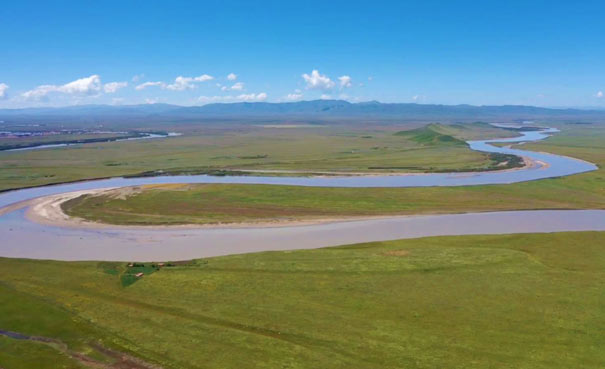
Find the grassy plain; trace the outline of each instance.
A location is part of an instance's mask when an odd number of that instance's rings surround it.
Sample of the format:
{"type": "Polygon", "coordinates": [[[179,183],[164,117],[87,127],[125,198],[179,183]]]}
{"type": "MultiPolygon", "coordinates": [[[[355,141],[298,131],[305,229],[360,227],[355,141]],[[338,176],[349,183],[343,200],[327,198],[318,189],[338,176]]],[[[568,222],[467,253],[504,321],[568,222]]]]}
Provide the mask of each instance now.
{"type": "Polygon", "coordinates": [[[508,210],[527,209],[604,209],[605,203],[605,125],[584,126],[580,128],[562,126],[562,132],[540,143],[522,145],[526,149],[549,152],[566,155],[596,163],[600,169],[593,172],[566,177],[506,185],[473,186],[465,187],[399,188],[316,188],[285,186],[245,185],[176,185],[144,187],[141,192],[128,197],[124,200],[111,196],[86,197],[73,200],[63,206],[69,214],[92,220],[117,224],[166,224],[236,222],[307,219],[346,216],[362,216],[508,210]]]}
{"type": "MultiPolygon", "coordinates": [[[[98,143],[52,149],[16,152],[0,152],[0,190],[103,177],[129,175],[150,171],[195,172],[236,169],[357,172],[418,172],[452,170],[479,170],[492,167],[494,163],[488,155],[472,151],[465,145],[442,142],[435,144],[415,141],[413,137],[394,134],[398,131],[417,128],[413,125],[323,125],[293,126],[285,124],[283,129],[273,125],[245,125],[178,126],[164,126],[163,130],[183,132],[182,137],[124,142],[98,143]]],[[[460,139],[511,136],[515,133],[479,124],[472,125],[437,126],[440,135],[453,135],[460,139]]]]}
{"type": "MultiPolygon", "coordinates": [[[[0,306],[0,329],[59,339],[73,351],[93,354],[96,344],[124,351],[167,368],[532,368],[602,368],[605,361],[605,315],[602,288],[605,266],[605,232],[441,237],[363,244],[314,250],[263,253],[212,258],[185,265],[165,267],[125,287],[119,276],[128,269],[125,263],[89,262],[60,262],[11,259],[0,259],[0,292],[4,302],[0,306]]],[[[61,363],[66,367],[76,367],[75,362],[47,345],[0,337],[0,367],[28,368],[28,358],[37,357],[40,363],[61,363]]]]}

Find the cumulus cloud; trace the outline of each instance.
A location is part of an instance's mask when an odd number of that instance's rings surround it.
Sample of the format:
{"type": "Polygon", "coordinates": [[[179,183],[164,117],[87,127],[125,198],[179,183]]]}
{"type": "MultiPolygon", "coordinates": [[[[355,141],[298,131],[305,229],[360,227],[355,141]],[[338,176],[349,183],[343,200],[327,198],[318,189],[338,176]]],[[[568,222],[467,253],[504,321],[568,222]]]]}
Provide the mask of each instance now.
{"type": "Polygon", "coordinates": [[[174,83],[165,85],[165,89],[180,91],[188,89],[192,89],[195,87],[194,82],[193,84],[194,80],[192,77],[187,77],[179,76],[175,79],[174,83]]]}
{"type": "Polygon", "coordinates": [[[211,75],[204,74],[196,77],[189,77],[179,76],[175,78],[174,82],[169,84],[164,82],[159,81],[155,82],[146,82],[136,86],[135,90],[142,90],[148,87],[157,86],[166,89],[176,91],[181,91],[189,89],[192,89],[196,87],[195,83],[209,81],[215,79],[211,75]]]}
{"type": "Polygon", "coordinates": [[[27,100],[40,100],[46,98],[48,94],[54,91],[56,91],[56,86],[52,85],[42,85],[30,90],[25,92],[21,94],[22,97],[27,100]]]}
{"type": "Polygon", "coordinates": [[[335,84],[329,77],[320,74],[318,70],[313,70],[310,75],[305,73],[302,77],[306,83],[307,90],[308,89],[329,90],[333,88],[335,84]]]}
{"type": "Polygon", "coordinates": [[[102,88],[100,77],[97,75],[92,75],[88,77],[81,78],[63,85],[42,85],[35,88],[35,89],[24,92],[21,96],[28,100],[39,100],[47,97],[47,95],[53,92],[82,96],[99,94],[102,88]]]}
{"type": "Polygon", "coordinates": [[[56,87],[58,91],[68,94],[72,94],[87,95],[98,93],[101,89],[101,83],[99,75],[92,75],[92,76],[79,79],[61,86],[56,87]]]}
{"type": "Polygon", "coordinates": [[[245,101],[263,101],[267,99],[267,94],[263,92],[256,94],[253,93],[249,94],[242,94],[238,96],[237,97],[238,100],[245,101]]]}
{"type": "Polygon", "coordinates": [[[417,102],[415,103],[424,102],[426,100],[426,96],[424,95],[415,95],[413,96],[412,97],[412,101],[417,102]]]}
{"type": "Polygon", "coordinates": [[[303,98],[303,94],[299,93],[291,93],[285,96],[286,101],[287,100],[292,101],[297,101],[302,99],[303,98]]]}
{"type": "Polygon", "coordinates": [[[233,100],[234,96],[199,96],[197,101],[203,104],[218,102],[226,102],[232,100],[233,100]]]}
{"type": "Polygon", "coordinates": [[[347,75],[342,75],[344,76],[338,77],[338,78],[340,82],[340,88],[347,88],[352,87],[352,79],[351,77],[347,75]]]}
{"type": "Polygon", "coordinates": [[[128,82],[109,82],[111,83],[106,83],[103,87],[105,93],[114,93],[120,89],[128,86],[128,82]]]}
{"type": "Polygon", "coordinates": [[[10,88],[9,87],[8,85],[4,83],[0,83],[0,100],[2,99],[6,99],[7,97],[8,96],[6,91],[10,88]]]}
{"type": "Polygon", "coordinates": [[[143,78],[144,78],[145,75],[143,74],[137,74],[132,77],[132,82],[137,82],[143,78]]]}
{"type": "Polygon", "coordinates": [[[255,93],[246,94],[242,94],[235,96],[231,95],[221,96],[200,96],[198,99],[199,102],[203,104],[221,102],[256,102],[265,101],[268,95],[263,92],[255,94],[255,93]]]}
{"type": "Polygon", "coordinates": [[[240,82],[236,82],[236,83],[229,87],[230,86],[222,86],[221,89],[223,91],[233,90],[234,91],[243,91],[244,89],[244,83],[240,82]]]}
{"type": "Polygon", "coordinates": [[[333,97],[329,94],[322,94],[320,97],[320,99],[325,100],[333,99],[331,98],[333,97]]]}
{"type": "Polygon", "coordinates": [[[598,91],[596,95],[597,98],[603,98],[604,94],[603,91],[598,91]]]}
{"type": "Polygon", "coordinates": [[[211,75],[204,74],[197,77],[187,77],[179,76],[175,79],[174,83],[165,85],[165,89],[181,91],[183,90],[195,88],[195,83],[200,82],[204,82],[215,79],[211,75]]]}
{"type": "Polygon", "coordinates": [[[163,82],[159,81],[156,82],[145,82],[136,86],[135,89],[138,90],[142,90],[148,87],[159,86],[163,88],[167,85],[163,82]]]}
{"type": "Polygon", "coordinates": [[[227,77],[227,78],[229,81],[233,81],[237,79],[237,75],[233,73],[230,73],[227,77]]]}
{"type": "Polygon", "coordinates": [[[231,90],[240,91],[242,91],[244,88],[244,83],[240,82],[238,82],[231,86],[231,90]]]}

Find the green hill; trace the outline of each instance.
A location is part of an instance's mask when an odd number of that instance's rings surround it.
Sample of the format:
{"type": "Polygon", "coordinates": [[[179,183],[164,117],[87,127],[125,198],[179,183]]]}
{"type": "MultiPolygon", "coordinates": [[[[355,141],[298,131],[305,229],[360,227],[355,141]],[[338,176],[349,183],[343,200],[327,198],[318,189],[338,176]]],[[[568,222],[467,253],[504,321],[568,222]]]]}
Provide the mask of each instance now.
{"type": "Polygon", "coordinates": [[[410,140],[423,145],[467,145],[465,141],[459,139],[449,134],[450,129],[448,127],[438,123],[434,123],[412,130],[400,131],[394,134],[397,136],[402,136],[410,140]]]}

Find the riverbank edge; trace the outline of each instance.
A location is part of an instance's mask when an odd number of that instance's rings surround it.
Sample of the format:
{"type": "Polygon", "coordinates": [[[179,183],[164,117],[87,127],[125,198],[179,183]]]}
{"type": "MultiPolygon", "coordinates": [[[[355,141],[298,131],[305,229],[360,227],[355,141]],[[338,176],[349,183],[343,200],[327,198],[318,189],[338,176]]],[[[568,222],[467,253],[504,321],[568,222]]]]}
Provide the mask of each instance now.
{"type": "Polygon", "coordinates": [[[442,212],[438,211],[412,214],[395,214],[348,216],[314,217],[307,219],[277,220],[269,220],[238,222],[202,223],[133,225],[104,223],[71,216],[65,213],[61,205],[65,202],[83,195],[95,195],[128,187],[109,187],[100,189],[75,191],[74,192],[52,195],[24,201],[0,209],[0,216],[6,213],[25,208],[25,216],[28,220],[38,224],[62,228],[97,230],[165,230],[226,229],[273,228],[298,227],[327,224],[386,219],[396,219],[427,216],[465,214],[507,212],[511,211],[576,210],[604,210],[602,209],[566,208],[516,208],[504,210],[487,210],[483,211],[477,210],[454,212],[442,212]]]}

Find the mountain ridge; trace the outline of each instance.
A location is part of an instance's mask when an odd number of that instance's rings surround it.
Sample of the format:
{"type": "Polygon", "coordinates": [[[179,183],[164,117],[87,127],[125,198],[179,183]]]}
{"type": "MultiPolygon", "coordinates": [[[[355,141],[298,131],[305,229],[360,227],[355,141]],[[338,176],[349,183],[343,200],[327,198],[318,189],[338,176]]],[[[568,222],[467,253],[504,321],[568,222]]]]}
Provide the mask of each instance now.
{"type": "Polygon", "coordinates": [[[167,104],[113,105],[81,105],[61,107],[48,107],[9,109],[0,109],[0,118],[50,116],[114,117],[118,116],[133,117],[155,116],[160,117],[181,117],[185,118],[200,117],[256,116],[304,115],[315,116],[372,117],[449,117],[456,118],[482,116],[554,117],[567,116],[592,116],[605,117],[605,111],[599,110],[563,109],[539,107],[526,105],[478,105],[461,104],[457,105],[400,103],[383,103],[375,101],[353,103],[342,100],[310,100],[295,102],[253,102],[215,103],[199,106],[183,106],[167,104]]]}

